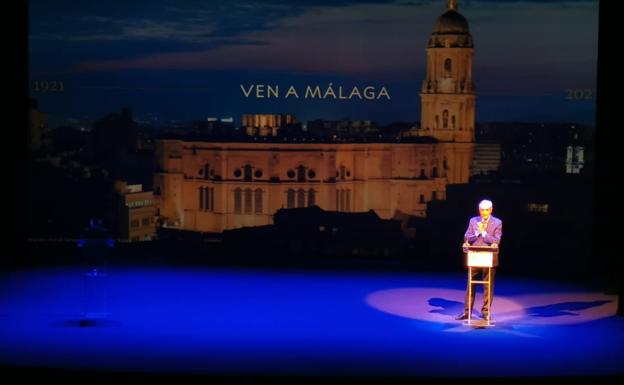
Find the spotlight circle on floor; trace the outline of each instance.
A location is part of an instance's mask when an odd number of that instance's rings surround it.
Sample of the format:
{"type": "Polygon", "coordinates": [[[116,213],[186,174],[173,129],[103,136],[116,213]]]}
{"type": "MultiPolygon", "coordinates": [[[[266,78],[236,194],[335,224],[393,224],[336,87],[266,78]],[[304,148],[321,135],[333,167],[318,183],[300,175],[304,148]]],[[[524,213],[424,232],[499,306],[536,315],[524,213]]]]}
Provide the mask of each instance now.
{"type": "MultiPolygon", "coordinates": [[[[560,292],[517,296],[495,296],[492,308],[492,317],[499,323],[511,323],[517,325],[552,325],[573,324],[591,321],[616,315],[617,303],[617,296],[589,292],[567,293],[560,292]]],[[[455,322],[454,317],[463,311],[465,291],[461,290],[437,288],[398,288],[373,292],[366,297],[365,302],[371,307],[383,312],[397,316],[431,322],[444,323],[455,322]]],[[[476,296],[474,317],[478,316],[482,300],[482,292],[478,290],[476,296]]]]}

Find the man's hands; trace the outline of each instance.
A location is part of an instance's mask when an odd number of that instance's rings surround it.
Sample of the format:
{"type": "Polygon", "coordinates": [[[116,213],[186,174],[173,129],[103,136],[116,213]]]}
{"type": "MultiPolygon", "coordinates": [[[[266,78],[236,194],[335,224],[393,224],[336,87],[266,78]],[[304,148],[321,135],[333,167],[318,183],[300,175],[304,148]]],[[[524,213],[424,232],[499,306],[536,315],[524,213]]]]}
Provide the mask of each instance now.
{"type": "Polygon", "coordinates": [[[481,221],[477,223],[478,227],[478,229],[477,233],[483,237],[485,237],[487,234],[486,230],[487,224],[482,221],[481,221]]]}

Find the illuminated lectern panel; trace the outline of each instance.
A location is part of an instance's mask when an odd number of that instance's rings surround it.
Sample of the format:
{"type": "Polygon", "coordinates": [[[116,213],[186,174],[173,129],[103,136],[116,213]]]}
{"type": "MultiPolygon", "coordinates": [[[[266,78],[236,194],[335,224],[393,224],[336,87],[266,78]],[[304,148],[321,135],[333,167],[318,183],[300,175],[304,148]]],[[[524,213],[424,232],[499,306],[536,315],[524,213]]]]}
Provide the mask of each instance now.
{"type": "Polygon", "coordinates": [[[486,251],[468,251],[467,260],[467,266],[474,267],[493,267],[494,252],[486,251]]]}
{"type": "Polygon", "coordinates": [[[489,268],[496,267],[497,265],[498,248],[490,246],[471,246],[464,248],[466,259],[466,267],[478,267],[489,268]]]}

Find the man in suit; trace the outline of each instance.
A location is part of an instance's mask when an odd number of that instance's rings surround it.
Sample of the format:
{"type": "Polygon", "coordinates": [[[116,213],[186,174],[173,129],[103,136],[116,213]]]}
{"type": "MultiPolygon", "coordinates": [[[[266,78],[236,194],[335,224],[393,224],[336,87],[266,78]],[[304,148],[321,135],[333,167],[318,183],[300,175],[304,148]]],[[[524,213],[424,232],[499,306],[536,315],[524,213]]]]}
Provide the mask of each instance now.
{"type": "MultiPolygon", "coordinates": [[[[482,200],[479,204],[479,216],[472,217],[469,221],[468,227],[464,235],[464,242],[463,247],[465,253],[468,246],[490,246],[498,248],[502,235],[502,221],[491,215],[493,210],[493,205],[491,201],[487,200],[482,200]]],[[[492,301],[494,281],[495,269],[498,265],[498,253],[496,253],[492,269],[472,267],[472,280],[488,281],[488,271],[491,276],[491,287],[488,294],[487,285],[483,285],[484,301],[482,308],[482,314],[484,319],[490,321],[490,309],[492,301]]],[[[464,312],[456,317],[457,320],[463,320],[468,318],[469,303],[472,310],[475,298],[475,291],[473,286],[472,290],[467,289],[464,307],[464,312]],[[472,294],[469,298],[469,292],[472,294]]]]}

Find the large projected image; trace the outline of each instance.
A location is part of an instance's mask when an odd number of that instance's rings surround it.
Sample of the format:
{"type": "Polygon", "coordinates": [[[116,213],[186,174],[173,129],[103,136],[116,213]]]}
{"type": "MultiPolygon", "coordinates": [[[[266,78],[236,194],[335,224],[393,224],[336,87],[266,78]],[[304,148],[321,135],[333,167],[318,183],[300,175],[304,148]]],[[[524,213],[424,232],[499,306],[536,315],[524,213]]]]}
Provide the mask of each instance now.
{"type": "Polygon", "coordinates": [[[591,221],[591,203],[598,34],[598,1],[278,1],[221,2],[203,1],[101,2],[29,1],[30,142],[28,235],[33,252],[53,252],[43,244],[60,239],[74,240],[91,219],[101,220],[123,249],[146,253],[163,252],[165,242],[187,245],[188,252],[207,257],[283,255],[312,258],[345,257],[456,263],[466,219],[476,214],[480,199],[492,199],[496,215],[507,223],[504,250],[508,267],[520,269],[538,260],[547,265],[583,270],[591,256],[591,235],[580,226],[591,221]],[[529,235],[549,232],[548,240],[529,235]]]}

